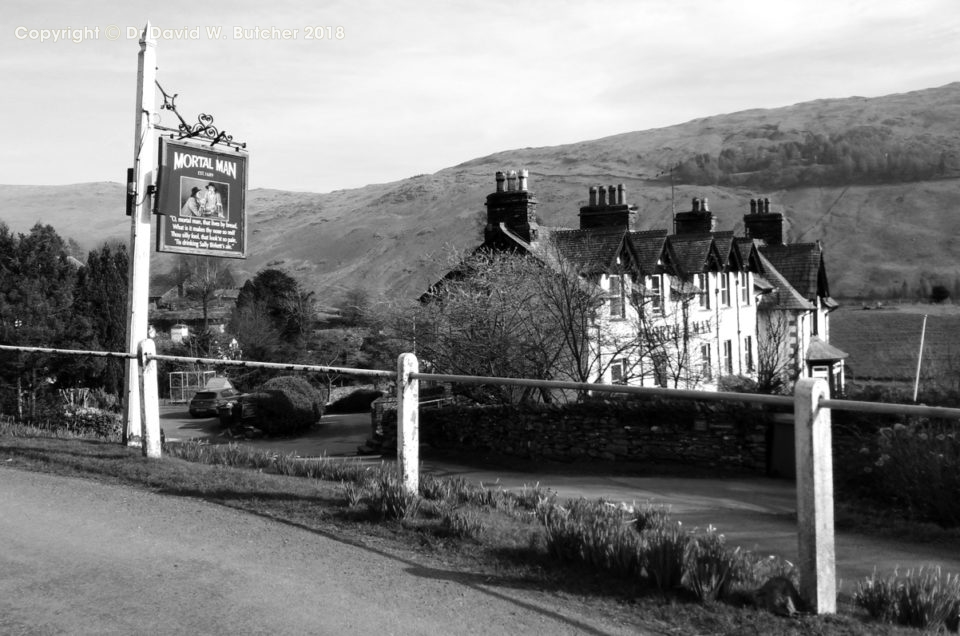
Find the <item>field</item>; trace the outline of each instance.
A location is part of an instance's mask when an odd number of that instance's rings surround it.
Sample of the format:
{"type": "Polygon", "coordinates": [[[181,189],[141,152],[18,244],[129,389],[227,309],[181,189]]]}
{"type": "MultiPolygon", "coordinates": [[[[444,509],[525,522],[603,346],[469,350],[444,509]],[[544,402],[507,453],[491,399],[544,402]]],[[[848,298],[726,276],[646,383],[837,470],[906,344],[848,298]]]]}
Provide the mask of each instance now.
{"type": "Polygon", "coordinates": [[[889,381],[914,383],[924,314],[928,316],[921,371],[921,386],[930,382],[956,384],[960,371],[960,305],[892,305],[880,307],[871,305],[867,308],[859,306],[846,306],[830,315],[830,343],[850,354],[846,362],[847,380],[856,382],[889,381]]]}

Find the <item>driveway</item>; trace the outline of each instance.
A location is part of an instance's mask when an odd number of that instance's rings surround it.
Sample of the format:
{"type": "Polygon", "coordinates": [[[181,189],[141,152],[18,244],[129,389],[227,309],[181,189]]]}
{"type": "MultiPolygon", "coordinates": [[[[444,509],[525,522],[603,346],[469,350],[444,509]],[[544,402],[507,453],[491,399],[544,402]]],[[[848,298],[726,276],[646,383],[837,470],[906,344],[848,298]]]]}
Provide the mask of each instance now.
{"type": "MultiPolygon", "coordinates": [[[[549,472],[526,472],[481,468],[442,461],[428,460],[422,462],[422,471],[440,476],[461,477],[475,483],[513,488],[536,484],[554,491],[562,498],[584,498],[639,503],[650,502],[669,505],[673,516],[689,528],[714,526],[725,535],[729,544],[765,554],[775,554],[793,562],[797,561],[796,491],[792,481],[762,477],[750,478],[713,478],[641,477],[549,472]]],[[[840,532],[836,536],[837,574],[841,592],[851,594],[858,580],[870,575],[876,567],[882,574],[897,567],[901,569],[940,565],[945,572],[960,573],[960,558],[955,547],[908,542],[840,532]]],[[[318,430],[295,440],[258,440],[245,442],[251,446],[283,452],[295,452],[303,457],[350,456],[369,437],[370,425],[369,414],[325,415],[318,430]]],[[[186,421],[173,409],[160,417],[168,437],[204,431],[208,434],[219,434],[216,420],[190,422],[185,410],[186,421]]]]}

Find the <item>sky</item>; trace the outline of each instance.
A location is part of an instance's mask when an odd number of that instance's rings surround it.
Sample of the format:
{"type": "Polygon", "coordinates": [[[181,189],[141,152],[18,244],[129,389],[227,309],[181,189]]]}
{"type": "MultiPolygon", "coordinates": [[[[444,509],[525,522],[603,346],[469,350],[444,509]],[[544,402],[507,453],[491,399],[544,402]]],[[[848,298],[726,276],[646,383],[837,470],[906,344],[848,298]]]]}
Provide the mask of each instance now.
{"type": "MultiPolygon", "coordinates": [[[[883,95],[940,86],[960,79],[960,4],[955,0],[619,0],[600,1],[330,0],[320,3],[280,0],[190,2],[5,0],[0,7],[0,109],[5,123],[0,151],[0,183],[21,185],[121,181],[133,160],[137,63],[140,31],[149,20],[157,42],[157,79],[191,124],[201,112],[211,114],[217,127],[248,145],[250,187],[322,192],[400,180],[508,149],[558,145],[681,123],[696,118],[754,108],[773,108],[815,99],[883,95]]],[[[161,112],[158,123],[173,128],[178,122],[171,112],[161,112]]]]}

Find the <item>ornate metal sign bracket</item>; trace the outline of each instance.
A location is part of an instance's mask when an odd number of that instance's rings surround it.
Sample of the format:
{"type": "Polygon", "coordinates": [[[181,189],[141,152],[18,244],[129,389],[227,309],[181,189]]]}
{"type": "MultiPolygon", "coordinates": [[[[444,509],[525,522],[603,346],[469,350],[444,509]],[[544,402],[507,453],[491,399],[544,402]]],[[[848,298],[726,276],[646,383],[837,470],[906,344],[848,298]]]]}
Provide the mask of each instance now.
{"type": "Polygon", "coordinates": [[[176,133],[179,139],[201,138],[205,141],[209,140],[212,147],[218,143],[240,149],[246,149],[246,142],[234,142],[232,136],[214,126],[214,116],[202,112],[198,117],[198,122],[190,125],[178,111],[175,102],[178,94],[169,95],[156,80],[155,82],[163,97],[163,103],[160,109],[172,111],[180,121],[180,125],[175,129],[157,125],[155,129],[176,133]]]}

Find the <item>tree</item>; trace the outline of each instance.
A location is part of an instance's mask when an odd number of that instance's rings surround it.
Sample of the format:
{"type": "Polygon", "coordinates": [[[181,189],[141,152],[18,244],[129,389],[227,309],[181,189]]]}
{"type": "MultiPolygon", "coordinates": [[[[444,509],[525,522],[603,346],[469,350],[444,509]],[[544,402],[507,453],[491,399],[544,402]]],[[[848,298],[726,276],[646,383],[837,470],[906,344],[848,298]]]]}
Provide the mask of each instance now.
{"type": "Polygon", "coordinates": [[[181,255],[178,267],[186,296],[196,302],[200,303],[203,321],[203,333],[206,334],[209,329],[209,322],[208,313],[210,305],[217,297],[218,292],[224,288],[233,286],[233,277],[229,267],[222,258],[207,256],[181,255]]]}
{"type": "Polygon", "coordinates": [[[316,319],[316,312],[313,305],[313,292],[306,292],[295,279],[285,272],[275,269],[263,269],[253,279],[246,281],[239,293],[229,328],[236,336],[247,357],[252,357],[255,350],[268,357],[254,359],[273,360],[282,348],[291,354],[300,349],[312,330],[316,319]]]}
{"type": "Polygon", "coordinates": [[[946,300],[950,298],[950,290],[944,285],[938,284],[932,286],[930,298],[931,302],[938,304],[945,302],[946,300]]]}
{"type": "MultiPolygon", "coordinates": [[[[106,243],[87,254],[86,265],[78,271],[74,292],[73,317],[68,333],[72,347],[110,351],[122,351],[125,347],[127,281],[128,273],[128,256],[125,245],[121,243],[106,243]]],[[[103,387],[108,393],[119,394],[122,388],[123,372],[122,361],[99,358],[73,358],[61,374],[61,379],[69,384],[78,384],[88,387],[103,387]]]]}
{"type": "Polygon", "coordinates": [[[767,308],[758,308],[757,315],[758,332],[757,339],[757,392],[773,394],[783,392],[789,382],[796,378],[796,371],[788,353],[789,332],[788,319],[785,312],[767,308]]]}
{"type": "MultiPolygon", "coordinates": [[[[26,235],[13,236],[6,225],[0,221],[0,322],[0,330],[4,343],[28,346],[55,347],[62,345],[72,316],[73,291],[76,277],[75,267],[69,261],[65,243],[51,226],[37,223],[26,235]]],[[[21,400],[23,382],[27,383],[30,396],[30,417],[35,417],[38,393],[44,378],[57,373],[58,360],[39,354],[24,354],[16,357],[12,364],[6,363],[1,371],[7,378],[16,375],[18,414],[24,410],[21,400]]]]}

